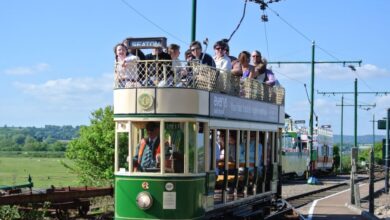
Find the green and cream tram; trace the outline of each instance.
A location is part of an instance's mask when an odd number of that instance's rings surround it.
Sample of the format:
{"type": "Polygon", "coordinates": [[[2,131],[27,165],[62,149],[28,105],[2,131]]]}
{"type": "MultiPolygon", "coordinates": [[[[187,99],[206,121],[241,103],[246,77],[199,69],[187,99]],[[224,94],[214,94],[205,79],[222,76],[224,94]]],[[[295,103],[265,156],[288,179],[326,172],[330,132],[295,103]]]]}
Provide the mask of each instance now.
{"type": "MultiPolygon", "coordinates": [[[[242,207],[251,207],[259,215],[265,215],[273,200],[280,195],[281,149],[281,132],[284,125],[284,89],[280,87],[271,88],[253,81],[243,81],[224,72],[194,62],[177,65],[168,60],[143,60],[127,66],[127,70],[116,70],[115,76],[121,74],[117,71],[136,71],[138,75],[137,82],[124,87],[116,86],[114,90],[114,119],[116,124],[115,135],[115,219],[204,219],[223,216],[230,217],[238,216],[243,213],[242,207]],[[159,140],[158,153],[153,151],[154,167],[140,168],[140,159],[145,141],[149,135],[151,123],[157,134],[153,141],[159,140]],[[168,80],[172,80],[171,86],[165,86],[168,80]]],[[[166,38],[129,38],[127,42],[130,49],[139,49],[165,47],[166,38]]],[[[115,80],[123,80],[116,77],[115,80]]]]}

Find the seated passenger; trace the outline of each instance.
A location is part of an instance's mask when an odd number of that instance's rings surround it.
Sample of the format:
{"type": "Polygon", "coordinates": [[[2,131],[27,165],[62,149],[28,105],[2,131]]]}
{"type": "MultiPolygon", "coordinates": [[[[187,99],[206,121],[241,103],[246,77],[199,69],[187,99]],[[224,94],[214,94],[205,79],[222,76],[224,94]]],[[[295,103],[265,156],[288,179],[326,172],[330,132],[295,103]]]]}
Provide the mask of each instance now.
{"type": "Polygon", "coordinates": [[[114,48],[115,60],[115,87],[118,88],[126,88],[131,87],[140,86],[140,83],[138,83],[138,73],[137,62],[139,59],[138,57],[129,53],[126,46],[124,44],[120,43],[121,44],[117,44],[114,48]]]}
{"type": "Polygon", "coordinates": [[[167,53],[165,53],[161,47],[160,47],[152,49],[152,53],[148,54],[145,56],[145,60],[158,61],[159,61],[160,62],[149,62],[147,65],[148,78],[147,79],[143,79],[143,84],[147,86],[172,86],[166,81],[169,77],[173,77],[173,73],[171,70],[171,62],[166,60],[171,60],[171,56],[167,53]],[[158,60],[163,60],[165,61],[160,61],[158,60]],[[165,75],[162,74],[167,74],[165,75]]]}
{"type": "Polygon", "coordinates": [[[280,85],[278,80],[276,79],[275,75],[272,70],[267,68],[267,61],[264,57],[263,62],[265,66],[265,76],[264,83],[270,86],[278,86],[280,85]]]}
{"type": "Polygon", "coordinates": [[[187,73],[186,69],[183,64],[179,59],[180,51],[180,46],[176,44],[170,44],[168,48],[168,52],[172,59],[172,70],[174,74],[172,78],[167,80],[172,81],[174,82],[176,86],[181,87],[182,85],[182,79],[185,80],[188,74],[187,73]]]}
{"type": "Polygon", "coordinates": [[[267,69],[267,63],[266,59],[263,59],[260,52],[256,50],[252,52],[252,60],[253,64],[255,67],[255,77],[259,82],[264,83],[270,86],[279,85],[278,81],[277,81],[273,72],[269,69],[267,69]]]}
{"type": "Polygon", "coordinates": [[[133,159],[134,163],[135,171],[145,171],[149,168],[157,168],[157,164],[160,153],[160,140],[159,136],[160,132],[159,127],[159,123],[155,122],[148,122],[146,126],[147,137],[141,139],[140,143],[137,147],[135,155],[133,159]]]}
{"type": "Polygon", "coordinates": [[[250,53],[246,51],[242,51],[239,55],[237,61],[236,59],[233,63],[233,67],[232,74],[237,75],[235,76],[240,76],[243,78],[241,79],[249,78],[254,79],[255,77],[255,70],[254,66],[250,64],[250,53]]]}

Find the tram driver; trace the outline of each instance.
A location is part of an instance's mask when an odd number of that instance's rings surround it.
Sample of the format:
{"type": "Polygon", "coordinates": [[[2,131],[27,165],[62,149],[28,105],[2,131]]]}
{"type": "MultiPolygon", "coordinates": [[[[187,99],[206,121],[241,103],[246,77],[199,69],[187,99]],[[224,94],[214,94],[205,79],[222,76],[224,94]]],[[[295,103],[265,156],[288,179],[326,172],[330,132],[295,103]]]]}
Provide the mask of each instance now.
{"type": "Polygon", "coordinates": [[[146,125],[147,137],[142,138],[139,145],[137,147],[135,155],[133,159],[134,163],[135,171],[143,171],[141,172],[150,171],[154,171],[157,167],[158,158],[160,157],[160,144],[159,133],[160,135],[159,123],[155,122],[148,122],[146,125]]]}

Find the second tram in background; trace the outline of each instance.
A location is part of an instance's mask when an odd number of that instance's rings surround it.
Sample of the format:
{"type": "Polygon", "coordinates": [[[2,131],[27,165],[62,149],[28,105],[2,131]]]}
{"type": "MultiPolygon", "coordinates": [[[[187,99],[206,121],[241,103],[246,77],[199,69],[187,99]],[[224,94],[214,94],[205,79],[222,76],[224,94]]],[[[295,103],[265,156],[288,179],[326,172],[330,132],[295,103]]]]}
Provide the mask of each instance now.
{"type": "MultiPolygon", "coordinates": [[[[302,177],[306,177],[309,167],[308,168],[310,157],[310,144],[309,146],[310,136],[308,130],[305,126],[300,124],[299,121],[295,121],[290,118],[286,118],[285,123],[285,129],[282,135],[282,172],[285,177],[290,177],[295,176],[302,177]]],[[[322,126],[320,127],[314,128],[313,143],[314,174],[327,174],[332,172],[333,166],[333,133],[330,126],[322,126]]]]}

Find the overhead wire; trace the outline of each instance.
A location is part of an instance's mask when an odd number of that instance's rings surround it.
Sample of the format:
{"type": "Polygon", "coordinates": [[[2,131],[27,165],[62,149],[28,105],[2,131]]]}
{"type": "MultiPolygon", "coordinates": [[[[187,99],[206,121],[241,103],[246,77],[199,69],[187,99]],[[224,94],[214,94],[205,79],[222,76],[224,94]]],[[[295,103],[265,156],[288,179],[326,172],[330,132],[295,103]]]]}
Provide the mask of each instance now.
{"type": "MultiPolygon", "coordinates": [[[[269,48],[268,34],[267,30],[267,26],[266,23],[268,22],[263,22],[264,24],[264,30],[266,45],[267,54],[268,58],[270,57],[269,48]]],[[[264,10],[263,13],[265,13],[264,10]]]]}
{"type": "Polygon", "coordinates": [[[132,6],[127,2],[125,0],[121,0],[122,3],[126,5],[126,6],[132,10],[137,14],[143,18],[157,28],[163,32],[167,34],[173,38],[183,43],[184,44],[189,45],[189,43],[182,40],[180,38],[169,32],[160,26],[144,15],[132,6]]]}
{"type": "MultiPolygon", "coordinates": [[[[280,19],[297,33],[305,39],[310,42],[312,42],[312,40],[307,36],[287,21],[287,20],[280,16],[281,15],[267,5],[267,8],[272,12],[280,19]]],[[[316,44],[317,49],[318,48],[326,54],[338,61],[340,61],[340,59],[335,56],[320,46],[316,44]]],[[[361,78],[359,74],[355,71],[351,71],[359,78],[359,80],[363,82],[367,88],[371,91],[373,91],[373,90],[364,79],[361,78]]]]}

